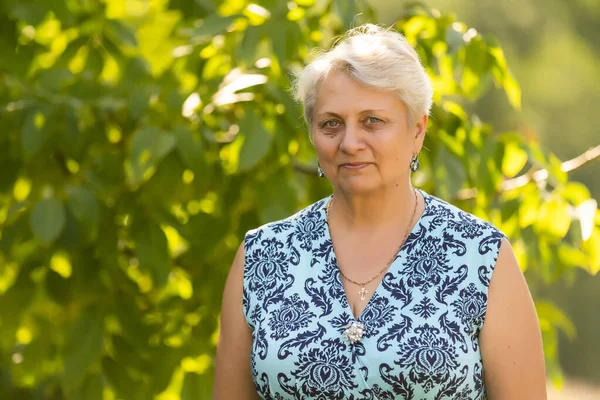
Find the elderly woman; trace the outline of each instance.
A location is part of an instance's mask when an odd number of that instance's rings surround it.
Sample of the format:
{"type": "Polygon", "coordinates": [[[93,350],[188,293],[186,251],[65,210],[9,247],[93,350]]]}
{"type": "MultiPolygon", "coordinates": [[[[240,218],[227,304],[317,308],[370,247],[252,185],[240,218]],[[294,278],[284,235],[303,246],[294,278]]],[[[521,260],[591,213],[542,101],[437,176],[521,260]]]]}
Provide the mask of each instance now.
{"type": "Polygon", "coordinates": [[[395,399],[545,399],[545,369],[540,331],[532,298],[508,240],[495,226],[411,185],[411,172],[417,169],[432,100],[431,83],[413,48],[398,33],[368,24],[352,30],[342,42],[307,66],[298,77],[296,87],[319,161],[319,173],[333,184],[333,194],[284,219],[249,231],[236,256],[225,288],[216,366],[215,393],[216,399],[395,399]]]}

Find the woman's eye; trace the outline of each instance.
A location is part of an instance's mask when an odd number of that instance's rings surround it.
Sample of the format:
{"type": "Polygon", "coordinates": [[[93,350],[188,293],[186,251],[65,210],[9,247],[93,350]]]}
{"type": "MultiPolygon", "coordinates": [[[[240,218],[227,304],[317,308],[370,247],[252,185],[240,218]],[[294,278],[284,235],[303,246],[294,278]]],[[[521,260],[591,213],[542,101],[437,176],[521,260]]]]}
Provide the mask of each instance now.
{"type": "Polygon", "coordinates": [[[366,118],[366,122],[373,124],[382,122],[382,120],[376,117],[371,117],[373,116],[366,118]]]}
{"type": "Polygon", "coordinates": [[[332,120],[327,120],[329,121],[325,121],[322,125],[322,128],[335,128],[339,126],[339,125],[338,121],[332,120]]]}

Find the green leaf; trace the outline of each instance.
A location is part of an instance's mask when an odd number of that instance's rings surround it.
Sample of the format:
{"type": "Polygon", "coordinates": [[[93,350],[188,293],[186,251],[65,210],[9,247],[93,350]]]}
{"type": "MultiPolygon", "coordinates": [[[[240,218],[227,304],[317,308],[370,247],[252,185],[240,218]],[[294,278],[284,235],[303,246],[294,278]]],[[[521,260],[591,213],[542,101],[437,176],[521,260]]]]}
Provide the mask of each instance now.
{"type": "Polygon", "coordinates": [[[260,26],[249,26],[246,30],[243,38],[239,43],[237,51],[237,56],[239,60],[244,62],[248,65],[252,65],[256,60],[257,48],[262,37],[262,32],[263,28],[260,26]]]}
{"type": "Polygon", "coordinates": [[[64,384],[69,390],[79,387],[83,382],[88,370],[100,360],[103,348],[104,328],[104,316],[97,308],[89,307],[82,311],[80,316],[71,329],[68,342],[69,346],[65,355],[64,384]]]}
{"type": "Polygon", "coordinates": [[[247,111],[246,116],[240,124],[240,134],[244,139],[239,155],[239,170],[248,170],[255,166],[268,152],[272,138],[264,126],[261,119],[256,113],[253,107],[249,107],[247,111]]]}
{"type": "Polygon", "coordinates": [[[36,236],[43,244],[48,245],[59,237],[66,223],[66,218],[64,206],[58,199],[44,199],[37,202],[30,217],[30,223],[32,230],[36,236]]]}
{"type": "Polygon", "coordinates": [[[93,400],[103,400],[103,394],[104,388],[102,376],[99,374],[91,374],[86,377],[82,385],[80,390],[77,395],[72,398],[74,400],[80,399],[93,400]]]}
{"type": "Polygon", "coordinates": [[[583,184],[579,182],[570,182],[558,188],[557,189],[557,194],[573,204],[574,206],[578,206],[582,203],[587,200],[591,198],[590,190],[583,184]]]}
{"type": "Polygon", "coordinates": [[[271,39],[272,47],[272,51],[278,59],[280,65],[286,59],[287,45],[287,25],[286,21],[272,20],[265,24],[268,33],[268,37],[271,39]]]}
{"type": "Polygon", "coordinates": [[[154,284],[159,287],[166,284],[170,270],[170,259],[168,249],[168,243],[164,231],[153,220],[137,215],[130,230],[135,243],[136,253],[139,259],[140,267],[150,271],[154,284]]]}
{"type": "Polygon", "coordinates": [[[264,223],[281,219],[293,214],[297,206],[296,195],[297,190],[292,185],[293,182],[287,174],[280,173],[271,177],[259,187],[260,192],[264,194],[260,199],[260,215],[263,222],[264,223]]]}
{"type": "Polygon", "coordinates": [[[111,358],[105,355],[102,360],[102,370],[108,381],[113,387],[119,395],[118,398],[129,399],[136,399],[140,393],[147,390],[144,385],[140,385],[141,382],[134,380],[127,371],[126,365],[121,365],[111,358]]]}
{"type": "Polygon", "coordinates": [[[176,144],[176,137],[171,133],[167,133],[155,128],[147,127],[139,131],[134,135],[131,147],[128,173],[127,177],[130,184],[135,186],[149,179],[154,173],[160,160],[173,150],[176,144]]]}
{"type": "Polygon", "coordinates": [[[75,23],[75,19],[72,13],[69,8],[68,3],[63,0],[48,0],[47,2],[53,13],[55,14],[56,18],[60,20],[63,27],[70,27],[75,23]]]}
{"type": "Polygon", "coordinates": [[[567,209],[567,203],[560,199],[552,199],[542,204],[538,216],[536,227],[540,233],[545,232],[557,238],[563,238],[568,232],[571,222],[571,218],[567,209]]]}
{"type": "Polygon", "coordinates": [[[195,38],[204,37],[212,37],[219,34],[223,33],[237,18],[243,17],[243,15],[235,15],[224,17],[220,16],[216,14],[213,14],[203,20],[202,24],[198,27],[191,30],[187,33],[195,38]]]}
{"type": "Polygon", "coordinates": [[[582,247],[588,256],[588,267],[590,274],[595,275],[600,271],[600,229],[594,228],[591,235],[587,240],[583,242],[582,247]]]}
{"type": "Polygon", "coordinates": [[[36,289],[35,283],[30,279],[29,274],[30,270],[27,265],[23,265],[18,273],[15,283],[1,296],[0,307],[0,314],[2,317],[2,324],[0,324],[0,344],[6,348],[14,346],[15,342],[15,333],[20,323],[21,319],[26,313],[32,302],[34,301],[36,289]]]}
{"type": "Polygon", "coordinates": [[[22,132],[22,147],[24,159],[27,160],[31,159],[43,146],[49,137],[46,127],[48,115],[36,108],[29,113],[25,121],[22,132]]]}
{"type": "Polygon", "coordinates": [[[576,335],[576,328],[566,315],[554,304],[547,301],[538,301],[535,306],[539,318],[547,320],[552,326],[561,329],[567,336],[571,340],[575,339],[576,335]]]}
{"type": "Polygon", "coordinates": [[[551,152],[548,156],[549,165],[548,169],[550,176],[554,177],[560,184],[566,184],[568,179],[567,172],[562,170],[562,163],[560,159],[551,152]]]}
{"type": "Polygon", "coordinates": [[[181,400],[196,400],[200,398],[208,398],[210,394],[210,382],[207,382],[206,375],[199,375],[193,372],[189,372],[191,373],[186,373],[183,382],[181,393],[181,400]]]}
{"type": "Polygon", "coordinates": [[[527,162],[527,152],[518,146],[516,143],[510,142],[505,147],[505,152],[504,157],[502,161],[502,170],[505,175],[509,178],[516,176],[523,168],[527,162]]]}
{"type": "Polygon", "coordinates": [[[133,346],[132,346],[122,337],[117,335],[112,337],[112,342],[115,352],[115,357],[118,362],[125,364],[140,371],[146,370],[148,367],[147,361],[143,359],[133,346]]]}
{"type": "Polygon", "coordinates": [[[586,268],[588,263],[588,258],[586,254],[582,250],[570,245],[566,243],[560,243],[558,250],[558,257],[562,264],[571,267],[581,267],[586,268]]]}
{"type": "MultiPolygon", "coordinates": [[[[149,106],[150,98],[152,94],[152,88],[142,85],[136,85],[133,89],[130,96],[129,103],[129,110],[131,117],[135,119],[139,118],[148,110],[149,106]]],[[[137,66],[138,62],[130,62],[137,66]]],[[[130,69],[134,69],[132,66],[130,69]]]]}
{"type": "Polygon", "coordinates": [[[135,34],[129,27],[125,25],[121,22],[117,20],[108,20],[106,21],[109,34],[110,34],[116,39],[116,43],[119,43],[134,47],[136,47],[138,44],[135,34]]]}
{"type": "Polygon", "coordinates": [[[201,172],[205,164],[204,159],[204,148],[201,136],[199,135],[195,135],[189,128],[182,126],[180,126],[175,129],[175,135],[177,139],[177,149],[180,156],[183,161],[190,169],[196,173],[201,172]]]}
{"type": "Polygon", "coordinates": [[[502,83],[507,96],[510,103],[515,109],[520,110],[521,108],[521,91],[520,87],[514,77],[509,73],[507,73],[502,83]]]}
{"type": "Polygon", "coordinates": [[[437,191],[440,197],[450,199],[455,197],[457,192],[461,189],[465,182],[466,178],[466,173],[463,164],[459,159],[446,149],[446,146],[440,145],[438,148],[438,153],[435,158],[434,163],[434,177],[437,191]]]}
{"type": "Polygon", "coordinates": [[[97,236],[99,227],[99,214],[100,212],[98,202],[93,193],[83,187],[68,185],[66,189],[68,197],[67,204],[71,212],[78,222],[88,230],[91,240],[95,240],[97,236]]]}

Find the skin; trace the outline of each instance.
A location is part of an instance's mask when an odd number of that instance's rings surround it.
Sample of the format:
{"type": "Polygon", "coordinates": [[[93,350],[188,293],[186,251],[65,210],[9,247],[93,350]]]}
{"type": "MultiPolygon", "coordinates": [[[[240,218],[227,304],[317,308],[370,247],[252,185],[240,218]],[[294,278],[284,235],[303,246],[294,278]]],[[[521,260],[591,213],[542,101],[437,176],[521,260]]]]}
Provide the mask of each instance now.
{"type": "MultiPolygon", "coordinates": [[[[410,182],[410,159],[422,149],[427,121],[426,115],[417,121],[410,121],[404,103],[394,96],[362,85],[341,72],[333,71],[319,88],[311,131],[321,167],[335,190],[329,216],[329,227],[340,269],[347,276],[356,281],[366,281],[379,273],[397,251],[407,231],[411,229],[424,210],[423,197],[415,195],[410,182]],[[346,163],[362,163],[359,167],[348,167],[346,163]]],[[[489,399],[545,399],[545,367],[540,330],[531,294],[508,241],[504,239],[490,285],[486,319],[479,338],[485,374],[485,385],[489,399]]],[[[258,399],[250,374],[251,333],[242,313],[242,290],[244,259],[244,248],[240,246],[225,286],[219,342],[217,350],[214,399],[258,399]]],[[[355,317],[359,316],[381,280],[382,274],[366,286],[368,293],[366,301],[360,301],[356,285],[343,280],[348,300],[355,317]]]]}

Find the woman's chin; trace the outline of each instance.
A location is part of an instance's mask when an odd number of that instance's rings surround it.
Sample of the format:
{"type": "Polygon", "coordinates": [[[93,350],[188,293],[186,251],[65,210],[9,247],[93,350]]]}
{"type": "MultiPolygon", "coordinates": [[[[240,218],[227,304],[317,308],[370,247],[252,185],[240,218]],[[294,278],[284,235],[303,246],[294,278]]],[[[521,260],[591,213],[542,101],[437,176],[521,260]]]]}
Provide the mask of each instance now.
{"type": "Polygon", "coordinates": [[[338,185],[340,189],[347,193],[356,194],[366,194],[371,193],[382,187],[381,185],[368,179],[362,177],[359,179],[343,179],[345,180],[338,185]]]}

